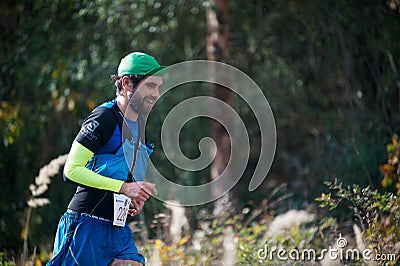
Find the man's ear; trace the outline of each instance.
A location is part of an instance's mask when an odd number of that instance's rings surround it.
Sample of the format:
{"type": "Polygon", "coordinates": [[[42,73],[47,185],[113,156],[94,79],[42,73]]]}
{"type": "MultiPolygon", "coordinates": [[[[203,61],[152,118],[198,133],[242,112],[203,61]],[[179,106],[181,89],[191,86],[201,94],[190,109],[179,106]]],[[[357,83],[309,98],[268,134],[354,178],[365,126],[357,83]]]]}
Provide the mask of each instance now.
{"type": "Polygon", "coordinates": [[[123,78],[122,76],[122,86],[124,89],[124,90],[128,91],[132,91],[132,84],[131,80],[128,76],[124,76],[123,78]]]}

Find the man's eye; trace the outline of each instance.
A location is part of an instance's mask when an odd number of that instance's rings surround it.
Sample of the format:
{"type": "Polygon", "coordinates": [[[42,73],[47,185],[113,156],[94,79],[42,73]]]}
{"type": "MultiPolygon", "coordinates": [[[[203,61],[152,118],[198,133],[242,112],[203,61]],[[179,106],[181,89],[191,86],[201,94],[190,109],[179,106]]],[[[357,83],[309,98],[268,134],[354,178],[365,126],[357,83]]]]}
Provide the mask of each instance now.
{"type": "Polygon", "coordinates": [[[154,84],[147,84],[147,87],[150,88],[154,88],[157,86],[154,84]]]}

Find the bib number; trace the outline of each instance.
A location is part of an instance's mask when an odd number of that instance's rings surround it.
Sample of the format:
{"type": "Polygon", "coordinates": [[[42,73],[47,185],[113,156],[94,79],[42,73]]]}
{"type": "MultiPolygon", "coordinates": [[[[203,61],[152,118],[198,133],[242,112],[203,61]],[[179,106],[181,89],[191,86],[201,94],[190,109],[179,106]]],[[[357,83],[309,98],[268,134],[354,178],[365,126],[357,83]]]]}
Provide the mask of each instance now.
{"type": "Polygon", "coordinates": [[[114,193],[114,214],[113,225],[122,227],[125,226],[126,221],[131,200],[130,198],[122,194],[118,194],[114,193]]]}

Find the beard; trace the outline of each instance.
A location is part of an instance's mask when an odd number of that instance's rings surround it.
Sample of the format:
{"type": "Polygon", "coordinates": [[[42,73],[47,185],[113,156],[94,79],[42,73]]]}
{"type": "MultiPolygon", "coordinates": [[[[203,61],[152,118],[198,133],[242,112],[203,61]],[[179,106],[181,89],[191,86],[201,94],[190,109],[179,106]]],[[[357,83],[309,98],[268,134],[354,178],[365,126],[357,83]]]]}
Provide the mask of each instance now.
{"type": "Polygon", "coordinates": [[[136,92],[132,94],[129,101],[129,105],[132,110],[141,115],[147,115],[150,113],[151,109],[152,106],[148,104],[145,103],[148,97],[144,97],[141,95],[136,91],[136,92]]]}

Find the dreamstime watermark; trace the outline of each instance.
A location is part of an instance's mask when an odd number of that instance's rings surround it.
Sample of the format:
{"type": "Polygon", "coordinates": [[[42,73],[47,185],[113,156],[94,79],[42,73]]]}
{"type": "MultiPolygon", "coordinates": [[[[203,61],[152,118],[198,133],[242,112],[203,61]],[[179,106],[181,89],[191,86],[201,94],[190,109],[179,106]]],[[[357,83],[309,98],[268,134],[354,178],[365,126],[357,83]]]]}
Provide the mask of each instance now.
{"type": "Polygon", "coordinates": [[[372,249],[366,249],[362,250],[347,248],[348,243],[346,239],[340,235],[336,242],[336,247],[329,246],[327,249],[325,248],[318,252],[314,249],[292,249],[278,248],[274,246],[270,248],[266,243],[263,248],[257,251],[257,257],[259,260],[280,261],[320,261],[326,258],[330,260],[351,261],[396,261],[396,254],[388,253],[390,254],[381,254],[377,253],[372,249]]]}
{"type": "MultiPolygon", "coordinates": [[[[204,95],[186,99],[171,107],[161,126],[161,145],[166,157],[173,166],[184,171],[198,171],[204,169],[212,163],[215,157],[217,146],[214,140],[209,137],[204,137],[197,143],[200,154],[199,158],[191,159],[183,154],[179,144],[180,132],[185,124],[192,119],[199,117],[204,117],[212,119],[220,123],[225,129],[229,135],[231,146],[230,158],[224,171],[215,179],[207,183],[196,186],[186,186],[174,183],[171,177],[165,176],[157,170],[152,161],[149,162],[147,180],[156,184],[158,192],[157,199],[176,205],[176,201],[183,206],[191,206],[203,204],[216,200],[224,195],[235,186],[242,176],[249,160],[250,146],[248,131],[243,120],[233,107],[216,98],[204,95]]],[[[249,107],[257,121],[260,134],[259,155],[258,162],[254,171],[248,187],[249,192],[255,190],[265,179],[270,168],[275,154],[276,142],[276,131],[275,122],[272,111],[266,98],[262,91],[250,77],[238,69],[229,65],[214,61],[199,60],[179,63],[168,67],[168,71],[163,76],[163,84],[160,88],[160,101],[165,93],[181,85],[194,82],[203,82],[217,84],[229,89],[243,100],[249,107]]],[[[126,160],[129,166],[132,157],[127,155],[126,160]]],[[[124,124],[123,135],[129,130],[124,124]]],[[[162,101],[163,105],[168,104],[162,101]]]]}

